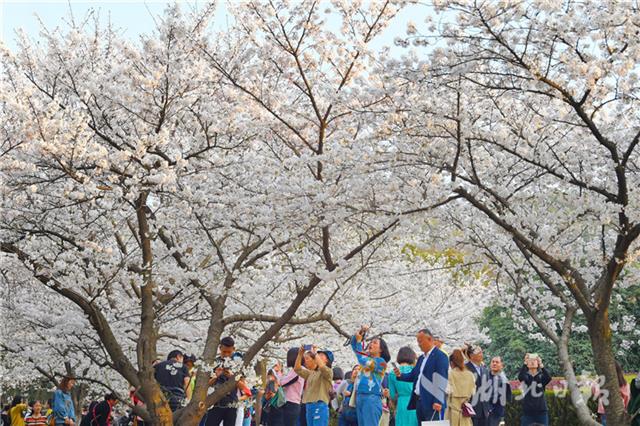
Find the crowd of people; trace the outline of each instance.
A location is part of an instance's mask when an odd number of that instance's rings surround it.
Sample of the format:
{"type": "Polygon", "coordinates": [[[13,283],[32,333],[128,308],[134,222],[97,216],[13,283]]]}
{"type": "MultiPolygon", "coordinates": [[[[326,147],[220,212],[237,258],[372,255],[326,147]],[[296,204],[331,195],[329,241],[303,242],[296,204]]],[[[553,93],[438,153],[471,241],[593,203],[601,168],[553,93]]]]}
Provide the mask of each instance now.
{"type": "MultiPolygon", "coordinates": [[[[75,426],[76,418],[75,405],[72,400],[71,391],[77,379],[70,375],[64,377],[53,394],[53,398],[47,400],[44,404],[39,400],[33,400],[27,403],[21,394],[14,397],[11,404],[3,408],[1,425],[6,426],[75,426]]],[[[119,424],[113,413],[113,408],[119,401],[115,394],[107,393],[102,401],[96,401],[83,408],[81,415],[82,420],[79,426],[107,426],[119,424]]]]}
{"type": "MultiPolygon", "coordinates": [[[[428,329],[419,330],[416,335],[419,355],[409,346],[400,347],[393,362],[387,344],[382,337],[365,338],[370,328],[363,326],[348,342],[354,355],[352,368],[346,372],[335,366],[333,352],[309,345],[287,351],[285,367],[278,362],[268,370],[265,384],[251,388],[243,377],[235,377],[230,366],[242,362],[242,354],[236,351],[234,339],[230,337],[221,338],[216,364],[207,384],[215,391],[231,380],[237,381],[235,387],[208,409],[200,422],[200,426],[327,426],[332,415],[336,417],[339,426],[417,426],[425,422],[447,420],[451,426],[496,426],[504,424],[505,407],[513,399],[511,385],[504,372],[502,359],[497,356],[490,358],[487,366],[482,348],[478,345],[466,344],[448,354],[442,349],[442,340],[428,329]]],[[[3,424],[9,426],[75,426],[76,417],[70,391],[76,380],[70,376],[62,380],[52,399],[43,404],[38,400],[27,404],[19,395],[3,411],[3,424]]],[[[526,354],[518,376],[522,413],[521,426],[550,425],[544,390],[552,379],[538,354],[526,354]]],[[[180,409],[191,399],[195,384],[196,357],[176,350],[169,353],[166,360],[154,364],[156,378],[173,412],[180,409]]],[[[118,400],[114,394],[106,394],[103,400],[84,407],[80,426],[108,426],[114,424],[144,426],[143,419],[132,414],[119,423],[114,420],[113,409],[118,400]]],[[[630,403],[640,406],[640,378],[633,379],[630,387],[618,365],[618,380],[625,405],[630,403]]],[[[144,405],[144,400],[131,388],[129,406],[144,405]]],[[[601,403],[598,410],[600,423],[606,424],[606,407],[601,403]]]]}

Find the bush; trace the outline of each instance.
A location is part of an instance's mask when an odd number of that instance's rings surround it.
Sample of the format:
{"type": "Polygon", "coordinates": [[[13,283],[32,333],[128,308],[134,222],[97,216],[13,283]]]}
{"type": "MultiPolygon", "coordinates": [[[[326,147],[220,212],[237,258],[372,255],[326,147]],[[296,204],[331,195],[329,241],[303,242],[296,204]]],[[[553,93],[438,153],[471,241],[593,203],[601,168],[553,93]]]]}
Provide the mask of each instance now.
{"type": "MultiPolygon", "coordinates": [[[[568,394],[564,397],[556,396],[553,391],[545,391],[545,398],[548,406],[549,420],[551,426],[581,426],[570,398],[568,394]]],[[[522,412],[521,401],[514,400],[506,406],[505,425],[519,425],[522,412]]],[[[595,419],[597,409],[597,404],[593,399],[589,399],[588,405],[595,419]]],[[[514,391],[514,397],[521,392],[514,391]]]]}
{"type": "MultiPolygon", "coordinates": [[[[564,397],[559,397],[555,395],[553,391],[548,390],[544,392],[548,407],[550,426],[580,426],[581,424],[578,419],[568,394],[564,397]]],[[[514,401],[508,404],[506,408],[505,423],[508,426],[516,426],[520,424],[520,419],[522,414],[521,401],[514,401]]],[[[597,404],[593,399],[589,399],[588,405],[595,419],[597,409],[597,404]]],[[[337,415],[331,410],[329,426],[337,426],[337,415]]],[[[516,389],[513,393],[514,397],[521,393],[516,389]]]]}

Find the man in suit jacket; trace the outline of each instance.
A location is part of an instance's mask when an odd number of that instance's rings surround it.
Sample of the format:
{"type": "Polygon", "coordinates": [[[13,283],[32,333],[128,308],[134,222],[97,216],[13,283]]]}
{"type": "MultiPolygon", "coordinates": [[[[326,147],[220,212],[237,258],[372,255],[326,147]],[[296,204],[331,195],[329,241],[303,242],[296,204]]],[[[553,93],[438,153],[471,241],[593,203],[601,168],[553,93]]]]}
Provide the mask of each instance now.
{"type": "Polygon", "coordinates": [[[489,371],[483,363],[483,352],[480,346],[474,345],[469,345],[466,350],[466,354],[469,360],[465,365],[475,376],[476,392],[472,401],[474,410],[476,414],[472,419],[474,426],[488,426],[488,420],[491,412],[490,393],[487,395],[486,390],[490,389],[490,382],[489,371]]]}
{"type": "Polygon", "coordinates": [[[512,392],[510,384],[506,376],[503,371],[503,363],[501,357],[496,356],[491,359],[489,376],[490,384],[488,393],[491,395],[490,402],[490,413],[488,421],[488,426],[499,426],[505,415],[505,408],[507,403],[511,402],[512,398],[512,392]]]}
{"type": "Polygon", "coordinates": [[[402,381],[412,382],[414,391],[411,396],[408,409],[415,409],[419,423],[423,421],[440,420],[444,418],[446,396],[445,392],[447,384],[449,364],[447,355],[435,346],[434,337],[430,330],[425,328],[419,331],[416,336],[418,345],[423,353],[418,359],[416,365],[411,372],[401,374],[398,368],[394,367],[394,372],[397,378],[402,381]]]}

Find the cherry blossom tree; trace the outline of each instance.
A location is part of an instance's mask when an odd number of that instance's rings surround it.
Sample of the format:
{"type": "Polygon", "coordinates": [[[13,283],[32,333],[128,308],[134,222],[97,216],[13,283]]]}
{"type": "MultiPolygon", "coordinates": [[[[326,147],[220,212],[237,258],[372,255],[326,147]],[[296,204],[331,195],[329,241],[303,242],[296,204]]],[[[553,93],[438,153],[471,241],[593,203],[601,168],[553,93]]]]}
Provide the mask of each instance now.
{"type": "MultiPolygon", "coordinates": [[[[224,330],[247,331],[239,346],[245,349],[244,367],[286,326],[332,320],[326,309],[332,290],[324,284],[359,274],[402,218],[443,204],[450,199],[418,198],[407,204],[395,190],[402,181],[387,169],[375,167],[377,155],[387,155],[388,144],[374,122],[360,114],[360,108],[378,102],[378,95],[363,88],[372,57],[366,46],[393,18],[397,6],[388,1],[366,5],[338,4],[328,12],[340,17],[344,29],[339,37],[322,23],[324,10],[314,1],[296,5],[250,3],[236,10],[237,26],[224,34],[210,34],[208,25],[214,6],[192,15],[182,15],[176,7],[169,8],[153,34],[143,37],[139,46],[120,39],[113,28],[87,30],[91,22],[74,23],[70,31],[44,31],[43,46],[23,39],[17,54],[4,50],[2,93],[2,224],[0,233],[4,283],[17,283],[29,292],[53,291],[52,319],[36,313],[37,304],[26,304],[24,315],[40,322],[34,330],[58,333],[64,323],[66,332],[49,349],[64,358],[70,351],[106,371],[114,371],[141,394],[147,406],[134,411],[153,424],[196,424],[208,406],[233,389],[233,381],[208,395],[207,380],[224,330]],[[203,361],[191,403],[172,415],[153,373],[152,362],[174,346],[197,349],[203,361]]],[[[6,343],[6,350],[21,351],[20,342],[6,343]]]]}
{"type": "Polygon", "coordinates": [[[3,303],[0,307],[0,316],[6,321],[0,343],[3,359],[1,370],[3,389],[23,389],[28,386],[45,383],[50,391],[58,386],[63,375],[74,375],[78,380],[78,384],[72,389],[71,394],[79,422],[82,404],[88,397],[97,399],[104,395],[104,390],[127,389],[126,382],[112,370],[94,361],[95,357],[94,349],[100,346],[92,332],[88,332],[90,325],[85,318],[72,316],[63,310],[48,308],[57,304],[61,306],[70,303],[62,297],[33,286],[26,279],[25,282],[7,280],[3,285],[3,303]]]}
{"type": "Polygon", "coordinates": [[[449,227],[444,243],[485,259],[493,266],[506,303],[516,302],[559,349],[559,356],[572,392],[572,399],[584,424],[594,424],[581,397],[567,351],[575,315],[583,316],[590,336],[597,373],[605,376],[609,400],[606,422],[620,426],[627,421],[617,384],[608,308],[617,288],[637,282],[637,268],[627,267],[637,260],[640,222],[637,190],[640,186],[637,156],[640,128],[637,112],[640,41],[637,4],[610,2],[587,4],[568,2],[469,2],[444,1],[436,5],[444,15],[440,24],[412,25],[405,43],[430,44],[429,59],[415,63],[392,61],[398,83],[395,110],[405,119],[397,127],[407,138],[399,148],[410,170],[441,171],[440,190],[462,197],[455,207],[440,211],[439,230],[449,227]]]}

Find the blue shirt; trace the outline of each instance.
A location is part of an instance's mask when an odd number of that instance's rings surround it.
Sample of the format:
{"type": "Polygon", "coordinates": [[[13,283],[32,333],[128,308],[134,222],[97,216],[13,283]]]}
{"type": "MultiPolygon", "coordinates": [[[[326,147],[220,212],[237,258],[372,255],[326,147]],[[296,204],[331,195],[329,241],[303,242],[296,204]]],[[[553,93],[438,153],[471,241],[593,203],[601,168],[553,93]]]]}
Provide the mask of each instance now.
{"type": "Polygon", "coordinates": [[[357,394],[371,394],[382,395],[382,382],[384,378],[387,365],[386,361],[380,357],[372,357],[362,351],[361,344],[357,342],[354,335],[351,340],[351,347],[355,354],[361,369],[357,379],[357,394]]]}
{"type": "Polygon", "coordinates": [[[55,417],[55,421],[56,425],[60,424],[64,424],[65,417],[72,419],[75,423],[75,414],[74,405],[71,396],[70,392],[65,392],[60,389],[58,389],[54,392],[52,404],[53,414],[55,417]]]}

